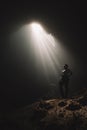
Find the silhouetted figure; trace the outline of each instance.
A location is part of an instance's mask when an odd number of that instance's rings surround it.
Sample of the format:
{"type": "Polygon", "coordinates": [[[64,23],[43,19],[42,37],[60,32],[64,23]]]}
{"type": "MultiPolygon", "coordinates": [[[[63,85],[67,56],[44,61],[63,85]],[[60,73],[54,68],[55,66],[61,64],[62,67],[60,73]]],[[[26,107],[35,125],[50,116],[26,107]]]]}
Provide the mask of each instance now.
{"type": "Polygon", "coordinates": [[[63,98],[67,98],[68,96],[68,87],[70,78],[72,74],[72,72],[69,68],[67,64],[64,65],[64,70],[62,70],[62,73],[61,78],[59,82],[60,91],[61,95],[63,98]]]}

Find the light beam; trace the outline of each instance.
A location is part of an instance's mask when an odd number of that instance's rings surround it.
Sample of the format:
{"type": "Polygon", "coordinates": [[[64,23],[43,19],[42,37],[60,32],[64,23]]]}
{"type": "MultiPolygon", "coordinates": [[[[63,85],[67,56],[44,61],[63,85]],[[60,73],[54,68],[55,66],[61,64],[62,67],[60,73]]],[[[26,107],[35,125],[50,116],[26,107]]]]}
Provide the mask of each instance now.
{"type": "Polygon", "coordinates": [[[21,45],[23,45],[23,49],[24,47],[26,51],[29,56],[31,51],[32,56],[30,57],[34,57],[34,62],[37,66],[37,71],[38,71],[40,67],[43,71],[43,72],[47,77],[47,78],[51,76],[49,75],[57,75],[57,71],[59,74],[59,70],[60,71],[63,64],[72,62],[72,56],[71,58],[69,53],[68,55],[66,48],[65,49],[63,45],[62,47],[62,42],[60,45],[60,41],[57,41],[59,40],[55,38],[52,34],[47,32],[45,28],[39,23],[38,22],[35,22],[31,23],[22,27],[19,31],[15,33],[13,40],[17,45],[17,47],[21,48],[21,45]],[[28,49],[32,48],[31,49],[31,50],[28,49]],[[29,50],[29,54],[28,52],[29,50]]]}

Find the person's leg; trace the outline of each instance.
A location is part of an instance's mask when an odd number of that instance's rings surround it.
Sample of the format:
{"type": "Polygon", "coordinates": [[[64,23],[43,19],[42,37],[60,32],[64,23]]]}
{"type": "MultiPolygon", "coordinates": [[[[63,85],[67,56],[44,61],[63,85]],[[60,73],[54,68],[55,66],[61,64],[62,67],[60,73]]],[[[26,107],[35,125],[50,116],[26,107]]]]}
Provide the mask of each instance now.
{"type": "Polygon", "coordinates": [[[63,82],[61,81],[60,80],[59,85],[60,93],[62,97],[63,98],[64,98],[64,94],[63,87],[63,82]]]}
{"type": "Polygon", "coordinates": [[[68,90],[69,88],[68,87],[69,81],[66,81],[65,84],[65,93],[64,97],[67,98],[68,96],[68,90]]]}

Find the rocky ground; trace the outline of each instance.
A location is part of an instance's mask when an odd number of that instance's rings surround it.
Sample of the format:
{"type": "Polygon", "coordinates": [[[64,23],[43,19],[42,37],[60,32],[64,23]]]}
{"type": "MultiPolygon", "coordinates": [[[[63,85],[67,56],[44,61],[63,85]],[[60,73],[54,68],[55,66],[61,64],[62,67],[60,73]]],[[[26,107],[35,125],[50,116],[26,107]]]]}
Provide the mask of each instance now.
{"type": "Polygon", "coordinates": [[[71,98],[63,99],[59,98],[61,99],[42,100],[24,108],[20,109],[16,111],[15,111],[8,116],[7,115],[6,121],[1,121],[0,127],[4,127],[2,128],[6,130],[8,129],[11,130],[9,129],[17,130],[15,129],[31,130],[87,130],[87,91],[86,88],[84,92],[82,92],[78,93],[78,96],[75,96],[71,98]]]}

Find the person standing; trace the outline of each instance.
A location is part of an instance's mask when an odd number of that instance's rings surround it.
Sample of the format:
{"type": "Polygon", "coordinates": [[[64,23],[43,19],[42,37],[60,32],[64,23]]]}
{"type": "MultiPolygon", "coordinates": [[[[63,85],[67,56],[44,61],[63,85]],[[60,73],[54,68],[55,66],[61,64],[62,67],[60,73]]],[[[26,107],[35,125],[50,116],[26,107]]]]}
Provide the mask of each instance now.
{"type": "Polygon", "coordinates": [[[61,77],[59,83],[60,95],[61,93],[62,98],[67,98],[68,96],[69,82],[71,75],[72,75],[72,71],[70,70],[68,65],[66,64],[65,63],[64,68],[62,71],[61,77]]]}

